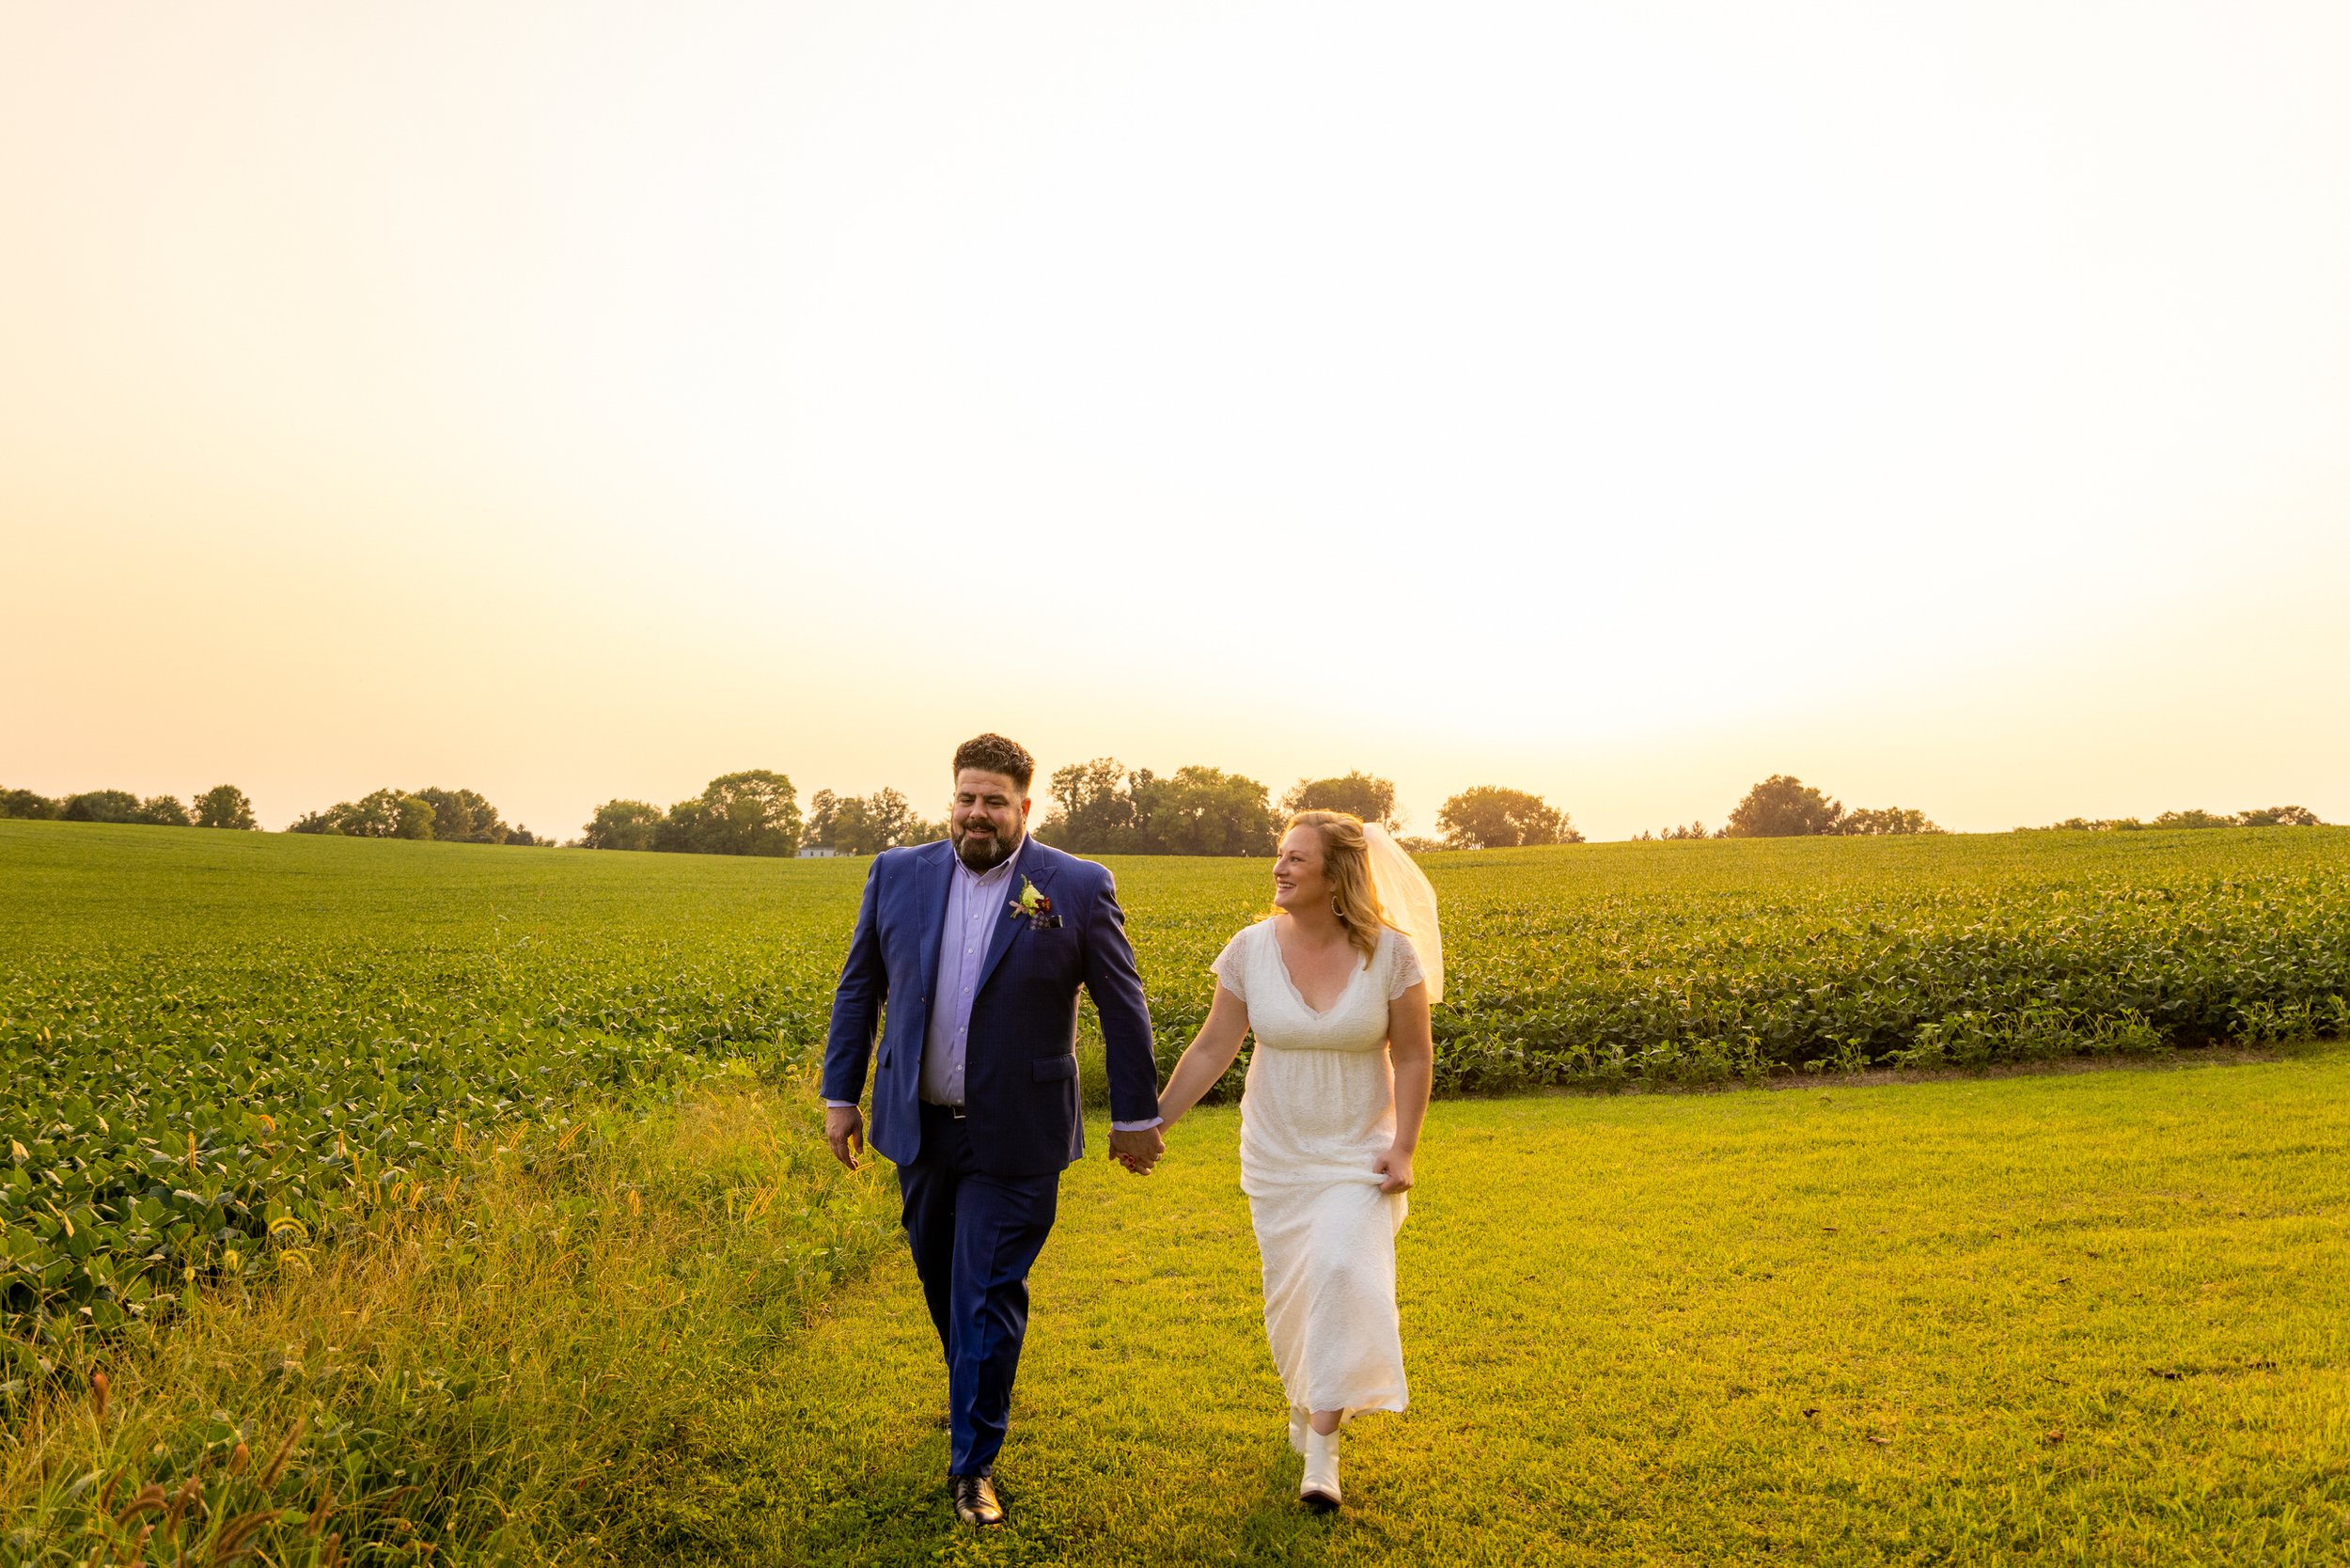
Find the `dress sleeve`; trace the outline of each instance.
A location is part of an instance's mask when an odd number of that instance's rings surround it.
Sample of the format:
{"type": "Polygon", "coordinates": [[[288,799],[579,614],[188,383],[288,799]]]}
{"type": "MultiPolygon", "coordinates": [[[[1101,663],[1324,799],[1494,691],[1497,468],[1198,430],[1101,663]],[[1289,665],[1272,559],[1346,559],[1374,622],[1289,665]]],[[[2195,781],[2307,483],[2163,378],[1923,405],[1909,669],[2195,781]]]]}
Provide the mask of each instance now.
{"type": "Polygon", "coordinates": [[[1391,1002],[1399,998],[1414,985],[1423,982],[1425,976],[1415,944],[1401,933],[1389,931],[1385,937],[1393,949],[1388,970],[1387,999],[1391,1002]]]}
{"type": "Polygon", "coordinates": [[[1211,965],[1211,969],[1217,977],[1222,986],[1245,1003],[1246,999],[1245,972],[1247,966],[1250,940],[1255,928],[1251,926],[1243,930],[1230,939],[1211,965]]]}

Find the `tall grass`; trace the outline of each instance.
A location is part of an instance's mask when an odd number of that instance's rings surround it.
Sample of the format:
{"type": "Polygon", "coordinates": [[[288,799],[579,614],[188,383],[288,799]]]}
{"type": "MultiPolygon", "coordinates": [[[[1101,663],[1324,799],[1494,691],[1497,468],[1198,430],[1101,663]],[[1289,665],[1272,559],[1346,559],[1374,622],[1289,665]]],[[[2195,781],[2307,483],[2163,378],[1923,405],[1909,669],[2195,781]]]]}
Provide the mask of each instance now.
{"type": "Polygon", "coordinates": [[[480,1154],[462,1203],[379,1212],[357,1236],[250,1288],[232,1281],[201,1296],[172,1331],[141,1347],[83,1343],[46,1383],[22,1392],[0,1453],[0,1508],[11,1524],[0,1552],[10,1562],[229,1561],[244,1550],[280,1563],[504,1560],[637,1562],[697,1527],[674,1477],[696,1465],[697,1421],[754,1363],[799,1333],[812,1306],[894,1240],[890,1185],[877,1170],[841,1172],[822,1143],[808,1089],[735,1078],[644,1120],[591,1121],[480,1154]]]}

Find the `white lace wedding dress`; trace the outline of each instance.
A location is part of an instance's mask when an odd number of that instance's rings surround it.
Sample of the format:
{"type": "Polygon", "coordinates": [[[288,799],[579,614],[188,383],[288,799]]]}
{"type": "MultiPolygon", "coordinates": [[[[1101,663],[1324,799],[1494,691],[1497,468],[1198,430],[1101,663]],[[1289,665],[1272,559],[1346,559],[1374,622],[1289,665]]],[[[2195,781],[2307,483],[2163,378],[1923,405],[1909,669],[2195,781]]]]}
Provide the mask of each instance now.
{"type": "Polygon", "coordinates": [[[1395,1294],[1395,1234],[1408,1212],[1405,1194],[1384,1195],[1372,1162],[1389,1147],[1396,1129],[1387,1004],[1423,978],[1412,942],[1394,931],[1385,931],[1375,958],[1354,973],[1341,996],[1324,1012],[1308,1008],[1291,977],[1269,918],[1238,933],[1212,965],[1221,983],[1246,1004],[1256,1043],[1242,1104],[1241,1170],[1262,1258],[1266,1332],[1292,1412],[1403,1410],[1407,1400],[1395,1294]]]}

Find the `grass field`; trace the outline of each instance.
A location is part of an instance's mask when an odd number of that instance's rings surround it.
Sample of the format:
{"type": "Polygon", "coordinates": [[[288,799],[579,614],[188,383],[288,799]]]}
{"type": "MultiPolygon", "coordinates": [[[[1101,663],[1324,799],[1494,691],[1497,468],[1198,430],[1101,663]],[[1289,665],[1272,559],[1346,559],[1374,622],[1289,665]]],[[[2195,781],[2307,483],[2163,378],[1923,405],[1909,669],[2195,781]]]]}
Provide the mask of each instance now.
{"type": "MultiPolygon", "coordinates": [[[[1438,1107],[1402,1255],[1416,1409],[1350,1447],[1355,1515],[1324,1530],[1293,1518],[1226,1111],[1204,1114],[1148,1184],[1077,1170],[1039,1279],[1041,1318],[1005,1477],[1021,1522],[983,1548],[953,1542],[933,1482],[944,1441],[885,1169],[842,1177],[817,1143],[807,1070],[864,868],[0,822],[0,1300],[2,1560],[81,1561],[162,1514],[113,1521],[147,1484],[196,1489],[166,1535],[218,1544],[244,1517],[270,1561],[771,1560],[2350,1560],[2343,1541],[2344,1053],[2303,1047],[2255,1064],[1862,1088],[1835,1071],[2130,1053],[2170,1064],[2170,1041],[2265,1043],[2339,1031],[2350,988],[2350,832],[2292,830],[1862,842],[1626,845],[1432,858],[1457,980],[1439,1032],[1449,1089],[1766,1078],[1803,1086],[1770,1093],[1456,1101],[1438,1107]]],[[[1262,864],[1136,860],[1117,867],[1167,1058],[1206,1005],[1205,961],[1263,899],[1262,864]]]]}
{"type": "Polygon", "coordinates": [[[1226,1110],[1183,1124],[1161,1170],[1141,1182],[1097,1163],[1070,1176],[1055,1237],[1033,1278],[1037,1310],[1000,1478],[1015,1521],[999,1539],[960,1546],[940,1487],[946,1450],[936,1345],[901,1254],[833,1302],[804,1345],[747,1382],[713,1427],[701,1484],[714,1529],[665,1542],[682,1556],[729,1561],[997,1562],[1913,1562],[2329,1563],[2350,1558],[2350,1050],[2267,1063],[1746,1094],[1464,1102],[1434,1108],[1399,1260],[1412,1410],[1349,1428],[1346,1513],[1333,1525],[1302,1514],[1256,1292],[1256,1259],[1226,1110]]]}

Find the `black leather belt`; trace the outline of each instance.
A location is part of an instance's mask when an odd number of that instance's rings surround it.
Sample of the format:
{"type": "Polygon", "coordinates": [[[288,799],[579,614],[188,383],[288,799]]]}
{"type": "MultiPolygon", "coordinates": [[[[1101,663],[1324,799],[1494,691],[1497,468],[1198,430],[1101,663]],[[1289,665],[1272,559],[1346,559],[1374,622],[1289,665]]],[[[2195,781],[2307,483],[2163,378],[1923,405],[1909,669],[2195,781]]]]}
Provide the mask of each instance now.
{"type": "Polygon", "coordinates": [[[927,1108],[946,1113],[953,1120],[965,1120],[967,1114],[965,1105],[948,1105],[926,1100],[921,1103],[927,1108]]]}

